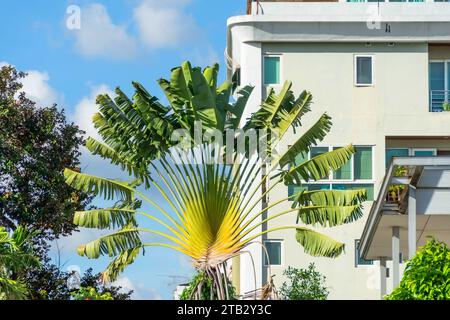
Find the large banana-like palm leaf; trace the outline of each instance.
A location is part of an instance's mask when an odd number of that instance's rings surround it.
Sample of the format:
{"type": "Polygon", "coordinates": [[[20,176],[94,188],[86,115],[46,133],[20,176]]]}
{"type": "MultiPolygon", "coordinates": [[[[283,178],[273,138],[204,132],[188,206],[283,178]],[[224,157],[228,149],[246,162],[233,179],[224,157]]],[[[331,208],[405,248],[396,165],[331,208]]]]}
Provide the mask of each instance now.
{"type": "Polygon", "coordinates": [[[119,90],[115,100],[105,96],[99,98],[100,112],[93,119],[104,142],[88,139],[88,149],[120,166],[134,177],[129,183],[85,174],[69,169],[65,170],[66,182],[75,188],[101,195],[107,199],[117,199],[121,205],[76,213],[74,222],[81,227],[111,229],[112,233],[79,247],[78,253],[93,259],[105,254],[115,258],[104,273],[104,279],[113,280],[147,247],[161,246],[175,250],[189,256],[200,270],[212,268],[235,256],[261,235],[278,230],[293,229],[297,240],[310,255],[334,257],[344,252],[344,244],[305,226],[318,224],[333,227],[352,222],[361,216],[361,204],[365,199],[365,190],[349,191],[332,190],[313,192],[303,191],[270,204],[264,208],[257,208],[261,202],[279,183],[300,184],[306,181],[321,179],[345,164],[355,151],[352,145],[317,156],[300,164],[295,164],[295,157],[300,153],[305,153],[324,138],[331,128],[331,118],[325,114],[279,156],[274,156],[270,163],[259,161],[234,154],[234,159],[242,159],[229,164],[223,164],[205,161],[213,157],[211,144],[194,145],[188,153],[181,157],[174,155],[168,133],[181,127],[192,132],[195,121],[201,121],[205,129],[261,129],[278,131],[278,139],[270,147],[280,143],[288,130],[300,126],[302,117],[310,111],[312,95],[304,90],[297,98],[291,90],[291,83],[287,82],[278,94],[271,90],[259,109],[245,122],[241,119],[253,87],[245,87],[238,91],[238,100],[233,104],[229,102],[234,85],[227,82],[217,86],[218,65],[202,70],[184,62],[181,67],[173,69],[170,81],[161,79],[159,83],[170,103],[170,107],[164,107],[140,85],[135,84],[136,93],[131,101],[119,90]],[[269,221],[291,213],[304,225],[293,224],[257,232],[258,228],[269,221]],[[146,194],[142,187],[146,190],[150,187],[159,193],[170,209],[164,207],[146,194]],[[157,227],[153,229],[139,228],[137,217],[150,219],[157,227]],[[135,201],[145,201],[153,208],[153,212],[144,212],[134,205],[135,201]],[[287,201],[293,201],[290,210],[279,210],[278,206],[287,201]],[[154,242],[144,242],[144,234],[151,234],[159,239],[154,242]],[[261,218],[268,211],[267,217],[261,218]]]}
{"type": "Polygon", "coordinates": [[[21,300],[26,298],[27,294],[27,290],[25,284],[20,279],[11,279],[11,274],[15,273],[19,273],[29,267],[37,267],[39,263],[38,259],[33,255],[30,242],[34,234],[22,226],[18,226],[15,231],[11,234],[2,227],[0,227],[0,300],[8,299],[9,300],[21,300]]]}

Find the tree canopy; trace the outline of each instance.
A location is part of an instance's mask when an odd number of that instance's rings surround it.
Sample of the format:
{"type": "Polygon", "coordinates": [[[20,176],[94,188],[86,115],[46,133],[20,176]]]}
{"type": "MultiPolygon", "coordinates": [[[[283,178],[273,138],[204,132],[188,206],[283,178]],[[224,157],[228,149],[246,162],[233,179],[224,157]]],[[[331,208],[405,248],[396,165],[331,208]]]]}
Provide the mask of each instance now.
{"type": "Polygon", "coordinates": [[[25,225],[29,230],[40,231],[33,239],[39,246],[41,256],[45,253],[47,246],[47,240],[52,240],[60,236],[69,235],[76,227],[73,223],[73,215],[75,211],[83,209],[92,200],[87,193],[78,191],[64,183],[63,170],[68,167],[75,169],[79,167],[80,147],[83,143],[82,132],[75,124],[67,122],[64,112],[57,109],[56,105],[50,106],[38,106],[21,91],[22,87],[21,80],[27,75],[10,66],[4,66],[0,70],[0,224],[10,230],[14,230],[19,225],[25,225]]]}
{"type": "Polygon", "coordinates": [[[400,284],[391,294],[386,296],[386,300],[450,300],[450,248],[443,242],[431,238],[427,244],[419,249],[417,253],[407,264],[400,284]]]}

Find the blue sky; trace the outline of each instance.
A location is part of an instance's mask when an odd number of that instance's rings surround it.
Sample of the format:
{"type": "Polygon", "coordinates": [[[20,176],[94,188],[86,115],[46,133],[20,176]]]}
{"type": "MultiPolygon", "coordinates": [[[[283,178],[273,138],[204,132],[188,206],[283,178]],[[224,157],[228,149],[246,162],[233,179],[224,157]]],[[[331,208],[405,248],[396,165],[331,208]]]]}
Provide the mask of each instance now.
{"type": "MultiPolygon", "coordinates": [[[[223,54],[226,44],[226,18],[245,13],[246,0],[209,1],[205,0],[173,0],[57,1],[51,0],[29,1],[2,1],[2,18],[0,22],[0,64],[9,63],[30,74],[23,82],[25,92],[40,105],[58,104],[60,108],[64,108],[69,119],[75,122],[91,136],[96,134],[91,124],[91,116],[96,111],[95,98],[97,94],[110,92],[118,85],[131,96],[131,81],[141,82],[153,95],[163,97],[155,81],[160,77],[169,78],[169,70],[184,60],[190,60],[193,64],[203,66],[216,62],[221,64],[221,79],[226,75],[223,54]],[[66,10],[72,5],[79,6],[81,15],[80,29],[69,29],[66,24],[77,20],[66,10]]],[[[166,249],[155,248],[150,250],[125,272],[119,281],[120,284],[135,290],[135,298],[146,299],[171,299],[175,283],[184,280],[170,276],[188,276],[192,274],[189,260],[166,249]]],[[[64,268],[79,268],[82,272],[90,267],[100,272],[107,264],[109,259],[89,260],[76,256],[75,249],[77,245],[95,239],[97,232],[84,230],[70,237],[59,241],[61,259],[65,264],[64,268]]],[[[83,169],[87,172],[110,177],[122,177],[122,173],[101,160],[93,157],[84,152],[82,158],[83,169]]],[[[102,200],[96,200],[98,206],[106,205],[102,200]]],[[[56,256],[56,249],[51,253],[56,256]]]]}

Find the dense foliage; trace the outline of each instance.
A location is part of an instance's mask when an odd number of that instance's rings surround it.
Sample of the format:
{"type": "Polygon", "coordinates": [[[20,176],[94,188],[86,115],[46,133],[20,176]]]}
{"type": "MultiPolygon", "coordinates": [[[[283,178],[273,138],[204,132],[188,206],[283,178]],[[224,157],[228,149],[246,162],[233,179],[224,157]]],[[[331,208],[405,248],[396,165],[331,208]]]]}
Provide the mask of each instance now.
{"type": "Polygon", "coordinates": [[[307,269],[300,269],[289,267],[282,274],[287,277],[288,281],[283,283],[279,291],[279,293],[283,299],[290,300],[326,300],[328,296],[329,292],[325,285],[326,277],[319,273],[316,269],[315,265],[312,262],[307,269]]]}
{"type": "Polygon", "coordinates": [[[25,228],[19,226],[13,233],[9,233],[2,227],[0,227],[0,300],[7,299],[13,299],[17,300],[26,299],[28,295],[25,279],[22,277],[27,268],[37,267],[39,263],[38,259],[34,256],[31,243],[31,239],[34,234],[30,232],[25,228]]]}
{"type": "Polygon", "coordinates": [[[450,300],[450,248],[444,243],[433,239],[428,241],[426,245],[419,249],[417,253],[407,264],[400,284],[391,294],[385,297],[389,300],[450,300]]]}
{"type": "Polygon", "coordinates": [[[80,289],[71,293],[73,300],[114,300],[113,296],[109,292],[103,293],[99,293],[95,288],[91,287],[81,287],[80,289]]]}
{"type": "MultiPolygon", "coordinates": [[[[214,300],[214,292],[211,291],[212,285],[212,280],[205,275],[205,273],[200,271],[196,273],[192,279],[188,284],[181,294],[179,300],[189,300],[193,299],[194,292],[199,284],[204,283],[201,289],[200,300],[214,300]]],[[[232,300],[237,299],[236,290],[230,282],[228,282],[228,287],[227,289],[229,293],[229,298],[232,300]]]]}
{"type": "Polygon", "coordinates": [[[81,277],[81,279],[75,279],[81,290],[81,292],[77,289],[70,286],[71,277],[75,277],[73,273],[63,271],[57,266],[53,264],[47,263],[40,268],[29,271],[25,279],[26,286],[29,293],[29,298],[35,300],[68,300],[75,296],[79,297],[89,293],[93,290],[100,296],[110,297],[114,300],[130,300],[133,291],[124,291],[120,286],[105,285],[101,279],[101,274],[94,274],[91,268],[86,271],[81,277]]]}
{"type": "Polygon", "coordinates": [[[44,257],[47,247],[47,240],[52,240],[60,236],[68,235],[76,228],[73,222],[74,211],[83,209],[92,200],[86,193],[77,191],[65,184],[63,174],[64,168],[79,168],[79,148],[83,141],[81,136],[82,132],[76,125],[67,123],[65,115],[54,106],[37,106],[21,92],[22,86],[20,82],[26,75],[9,66],[4,66],[0,70],[0,224],[8,230],[15,230],[18,225],[24,225],[30,230],[39,231],[33,240],[39,250],[38,255],[44,257]]]}

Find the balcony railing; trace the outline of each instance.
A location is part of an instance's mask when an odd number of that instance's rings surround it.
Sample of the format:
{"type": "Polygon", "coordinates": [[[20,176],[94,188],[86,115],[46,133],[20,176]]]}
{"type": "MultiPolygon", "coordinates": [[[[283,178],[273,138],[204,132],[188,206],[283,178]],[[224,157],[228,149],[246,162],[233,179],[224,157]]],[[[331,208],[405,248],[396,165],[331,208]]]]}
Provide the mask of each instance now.
{"type": "Polygon", "coordinates": [[[450,90],[431,90],[430,93],[430,112],[435,112],[450,111],[450,90]]]}

